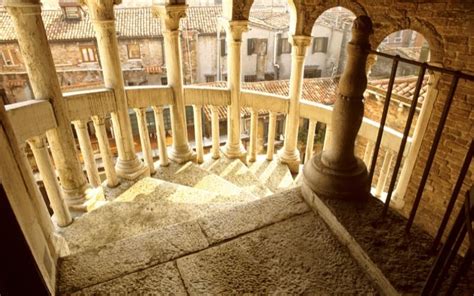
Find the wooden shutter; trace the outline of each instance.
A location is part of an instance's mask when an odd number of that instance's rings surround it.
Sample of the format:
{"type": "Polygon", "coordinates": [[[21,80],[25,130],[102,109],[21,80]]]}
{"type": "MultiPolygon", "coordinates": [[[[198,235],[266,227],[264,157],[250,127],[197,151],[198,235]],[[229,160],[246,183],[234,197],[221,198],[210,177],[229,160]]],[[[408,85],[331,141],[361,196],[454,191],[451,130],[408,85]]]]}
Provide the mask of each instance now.
{"type": "Polygon", "coordinates": [[[322,40],[322,47],[321,51],[325,53],[327,52],[328,42],[328,37],[323,37],[322,40]]]}
{"type": "Polygon", "coordinates": [[[278,56],[282,54],[282,48],[283,44],[281,36],[279,39],[278,37],[277,44],[277,54],[278,56]]]}
{"type": "Polygon", "coordinates": [[[226,56],[227,52],[226,54],[226,44],[225,39],[221,39],[220,42],[220,55],[223,56],[221,57],[226,56]]]}

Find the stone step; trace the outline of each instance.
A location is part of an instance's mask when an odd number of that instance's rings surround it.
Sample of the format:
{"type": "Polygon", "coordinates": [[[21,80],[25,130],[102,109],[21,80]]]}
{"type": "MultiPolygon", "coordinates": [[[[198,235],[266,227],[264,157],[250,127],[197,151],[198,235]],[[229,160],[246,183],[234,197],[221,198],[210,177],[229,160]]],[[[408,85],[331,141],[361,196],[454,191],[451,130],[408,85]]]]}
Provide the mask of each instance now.
{"type": "Polygon", "coordinates": [[[235,196],[248,195],[250,199],[253,195],[253,194],[244,190],[223,178],[204,169],[192,162],[187,162],[185,165],[172,162],[166,167],[157,166],[157,170],[153,177],[162,180],[212,192],[216,193],[223,196],[235,196]]]}
{"type": "Polygon", "coordinates": [[[258,155],[256,161],[250,164],[249,168],[251,172],[255,174],[255,176],[273,192],[280,192],[296,186],[297,186],[287,165],[281,163],[275,159],[271,161],[267,160],[265,155],[258,155]]]}
{"type": "MultiPolygon", "coordinates": [[[[154,269],[157,264],[170,265],[170,261],[223,243],[234,238],[302,214],[309,214],[310,209],[301,196],[299,190],[291,190],[246,203],[236,204],[228,208],[219,208],[205,215],[183,222],[179,222],[146,232],[142,232],[134,235],[60,258],[58,267],[59,271],[58,288],[60,294],[69,294],[75,292],[83,296],[79,290],[86,294],[124,294],[131,289],[137,294],[148,291],[143,289],[161,289],[161,294],[173,294],[175,284],[166,285],[170,279],[175,283],[176,277],[154,283],[150,286],[139,284],[145,278],[139,275],[143,270],[148,270],[145,277],[156,276],[161,273],[154,269]],[[114,279],[125,277],[126,286],[112,284],[114,279]]],[[[125,200],[130,200],[133,196],[125,196],[125,200]]],[[[139,199],[138,195],[135,200],[139,199]]]]}
{"type": "Polygon", "coordinates": [[[242,161],[238,159],[229,159],[225,157],[222,157],[216,160],[207,158],[202,165],[202,167],[211,172],[220,176],[230,182],[247,191],[252,193],[257,196],[262,197],[267,196],[272,194],[272,191],[258,179],[242,161]]]}
{"type": "Polygon", "coordinates": [[[69,226],[59,230],[61,235],[67,240],[70,254],[93,248],[128,237],[170,225],[193,219],[220,209],[229,208],[239,204],[255,200],[255,196],[249,195],[233,196],[223,195],[148,177],[140,180],[114,200],[91,212],[77,219],[69,226]]]}

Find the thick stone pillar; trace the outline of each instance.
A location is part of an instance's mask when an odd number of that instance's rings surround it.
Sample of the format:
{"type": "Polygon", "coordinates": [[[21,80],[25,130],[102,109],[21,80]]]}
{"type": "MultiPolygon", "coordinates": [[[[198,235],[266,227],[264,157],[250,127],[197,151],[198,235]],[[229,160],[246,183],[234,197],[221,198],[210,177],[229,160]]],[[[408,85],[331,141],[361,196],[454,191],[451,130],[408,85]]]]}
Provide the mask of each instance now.
{"type": "Polygon", "coordinates": [[[236,20],[234,21],[229,21],[225,23],[226,33],[226,40],[228,47],[227,67],[228,75],[227,85],[230,90],[231,96],[231,103],[228,109],[228,132],[227,130],[228,137],[227,142],[222,152],[229,158],[237,158],[245,160],[246,153],[241,141],[241,128],[240,124],[241,114],[241,104],[240,100],[241,92],[241,53],[242,33],[248,30],[248,21],[244,20],[236,20]]]}
{"type": "Polygon", "coordinates": [[[84,205],[86,192],[89,186],[84,175],[79,161],[71,128],[56,72],[52,55],[49,47],[45,30],[41,15],[41,9],[39,0],[8,0],[3,2],[13,22],[18,41],[35,99],[44,100],[49,100],[52,105],[57,121],[58,127],[47,132],[47,139],[50,144],[53,158],[68,207],[72,210],[85,211],[84,205]]]}
{"type": "Polygon", "coordinates": [[[372,22],[368,16],[359,16],[354,22],[352,33],[352,39],[348,45],[348,58],[346,67],[339,83],[337,99],[332,114],[332,139],[329,143],[328,148],[316,156],[304,167],[303,192],[307,194],[309,189],[319,195],[340,198],[362,199],[368,197],[370,187],[367,169],[363,161],[354,155],[355,140],[362,121],[364,111],[363,94],[367,86],[366,63],[369,48],[369,36],[372,32],[372,22]]]}
{"type": "Polygon", "coordinates": [[[300,111],[300,100],[302,91],[305,55],[307,47],[311,44],[311,37],[302,35],[298,36],[292,35],[290,41],[292,45],[292,52],[291,71],[289,91],[290,104],[286,122],[284,147],[279,152],[279,158],[280,162],[287,164],[293,174],[299,172],[300,156],[297,146],[300,111]]]}
{"type": "Polygon", "coordinates": [[[161,20],[161,28],[163,32],[168,85],[172,88],[174,96],[174,104],[170,106],[171,122],[173,143],[169,153],[169,158],[178,163],[183,163],[189,161],[195,157],[189,145],[188,140],[185,105],[183,93],[183,78],[179,23],[181,18],[185,17],[187,5],[181,4],[175,5],[154,5],[155,16],[157,13],[161,20]]]}
{"type": "Polygon", "coordinates": [[[93,25],[97,41],[99,54],[103,72],[105,87],[113,89],[117,108],[117,111],[111,114],[111,116],[118,153],[118,158],[116,162],[116,171],[119,176],[126,179],[133,180],[143,175],[147,175],[149,171],[138,158],[135,151],[126,95],[124,85],[119,53],[117,37],[117,33],[115,29],[114,5],[120,3],[120,1],[114,0],[84,0],[88,7],[88,11],[93,25]]]}

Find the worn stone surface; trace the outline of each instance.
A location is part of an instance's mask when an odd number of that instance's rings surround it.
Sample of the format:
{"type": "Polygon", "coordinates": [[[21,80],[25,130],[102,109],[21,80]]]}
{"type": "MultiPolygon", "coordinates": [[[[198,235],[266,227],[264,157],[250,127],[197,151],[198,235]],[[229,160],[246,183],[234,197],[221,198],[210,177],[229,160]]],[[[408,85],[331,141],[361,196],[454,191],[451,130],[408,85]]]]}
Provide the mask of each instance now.
{"type": "MultiPolygon", "coordinates": [[[[406,219],[390,209],[384,221],[380,217],[383,207],[383,203],[376,199],[372,198],[363,203],[320,197],[340,222],[350,233],[398,291],[404,294],[411,295],[419,294],[428,275],[435,258],[429,252],[433,238],[416,226],[412,228],[410,235],[405,232],[406,219]]],[[[474,273],[470,272],[469,278],[462,281],[455,295],[471,295],[474,290],[474,273]]],[[[458,260],[455,265],[459,264],[458,260]]]]}
{"type": "Polygon", "coordinates": [[[251,195],[251,193],[246,192],[237,186],[221,177],[206,170],[191,162],[186,163],[185,165],[181,165],[174,162],[171,162],[167,167],[159,167],[153,177],[163,180],[199,189],[202,189],[222,195],[251,195]]]}
{"type": "Polygon", "coordinates": [[[59,264],[59,274],[58,285],[61,292],[75,291],[82,288],[99,283],[139,270],[152,266],[158,263],[167,261],[185,254],[206,248],[208,243],[198,224],[194,221],[172,225],[152,232],[145,233],[119,241],[108,244],[80,253],[61,258],[59,264]]]}
{"type": "Polygon", "coordinates": [[[174,262],[171,262],[163,264],[118,278],[113,280],[89,287],[75,293],[71,295],[122,295],[145,294],[149,294],[186,295],[186,291],[180,277],[174,262]]]}
{"type": "Polygon", "coordinates": [[[291,173],[287,165],[283,164],[278,161],[271,161],[267,160],[265,155],[257,155],[257,160],[250,165],[250,171],[255,174],[255,176],[273,192],[280,192],[288,189],[296,185],[294,181],[291,173]]]}
{"type": "Polygon", "coordinates": [[[216,210],[230,207],[236,204],[248,202],[247,196],[220,196],[214,193],[147,177],[139,181],[113,201],[77,219],[68,227],[60,230],[60,234],[66,239],[71,253],[82,251],[131,236],[157,229],[169,225],[193,219],[216,210]]]}
{"type": "Polygon", "coordinates": [[[238,159],[229,159],[225,157],[221,157],[220,159],[216,160],[208,160],[203,164],[203,168],[220,176],[232,183],[242,188],[246,191],[250,192],[257,196],[261,197],[266,196],[272,194],[271,190],[260,181],[250,170],[243,162],[238,159]]]}
{"type": "Polygon", "coordinates": [[[203,231],[211,244],[260,228],[264,226],[278,222],[293,216],[299,214],[309,211],[310,209],[301,197],[301,192],[297,189],[287,191],[249,203],[240,205],[232,208],[210,214],[199,218],[199,223],[203,231]]]}
{"type": "Polygon", "coordinates": [[[364,295],[377,293],[375,289],[349,255],[344,247],[340,245],[321,219],[313,213],[307,213],[273,225],[240,237],[228,242],[176,260],[177,264],[187,289],[191,295],[202,294],[241,294],[245,293],[266,294],[357,294],[364,295]]]}

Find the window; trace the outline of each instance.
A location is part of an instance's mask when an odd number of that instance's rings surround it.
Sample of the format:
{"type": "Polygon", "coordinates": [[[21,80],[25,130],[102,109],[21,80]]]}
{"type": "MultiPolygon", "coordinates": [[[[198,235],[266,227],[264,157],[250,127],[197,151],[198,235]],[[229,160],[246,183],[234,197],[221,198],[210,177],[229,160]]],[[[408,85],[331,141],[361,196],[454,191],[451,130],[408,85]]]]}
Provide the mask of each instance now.
{"type": "Polygon", "coordinates": [[[321,77],[321,73],[322,71],[316,67],[306,67],[304,70],[304,78],[316,78],[321,77]]]}
{"type": "Polygon", "coordinates": [[[216,75],[205,75],[206,82],[215,82],[216,80],[216,75]]]}
{"type": "Polygon", "coordinates": [[[140,48],[139,44],[128,44],[127,47],[128,59],[141,59],[140,48]]]}
{"type": "Polygon", "coordinates": [[[18,53],[15,48],[11,48],[9,49],[5,49],[1,51],[0,52],[0,61],[1,61],[3,65],[10,66],[18,65],[21,63],[19,58],[18,53]]]}
{"type": "Polygon", "coordinates": [[[81,18],[80,10],[79,7],[75,6],[65,6],[64,9],[65,16],[67,20],[80,20],[81,18]]]}
{"type": "Polygon", "coordinates": [[[96,62],[97,60],[96,55],[96,51],[95,46],[91,45],[86,45],[84,46],[80,46],[80,49],[82,57],[82,62],[96,62]]]}
{"type": "Polygon", "coordinates": [[[315,53],[317,52],[326,53],[327,51],[328,41],[328,37],[315,37],[313,40],[313,51],[311,52],[315,53]]]}
{"type": "Polygon", "coordinates": [[[167,85],[168,84],[167,80],[167,76],[163,76],[165,77],[161,77],[161,84],[163,85],[167,85]]]}
{"type": "Polygon", "coordinates": [[[225,39],[221,39],[220,42],[220,53],[221,57],[226,56],[227,54],[227,47],[225,39]]]}
{"type": "Polygon", "coordinates": [[[403,32],[401,31],[399,31],[393,34],[393,41],[394,43],[398,43],[402,41],[402,34],[403,32]]]}
{"type": "Polygon", "coordinates": [[[278,53],[279,55],[284,54],[291,53],[291,45],[288,41],[288,38],[283,38],[279,39],[278,49],[278,53]]]}
{"type": "Polygon", "coordinates": [[[275,80],[275,74],[273,73],[265,73],[264,76],[266,81],[273,80],[275,80]]]}
{"type": "Polygon", "coordinates": [[[247,40],[247,47],[248,55],[256,54],[261,55],[265,55],[267,52],[267,39],[264,39],[252,38],[247,40]]]}
{"type": "Polygon", "coordinates": [[[244,77],[244,81],[247,82],[256,82],[257,80],[257,75],[245,75],[244,77]]]}

